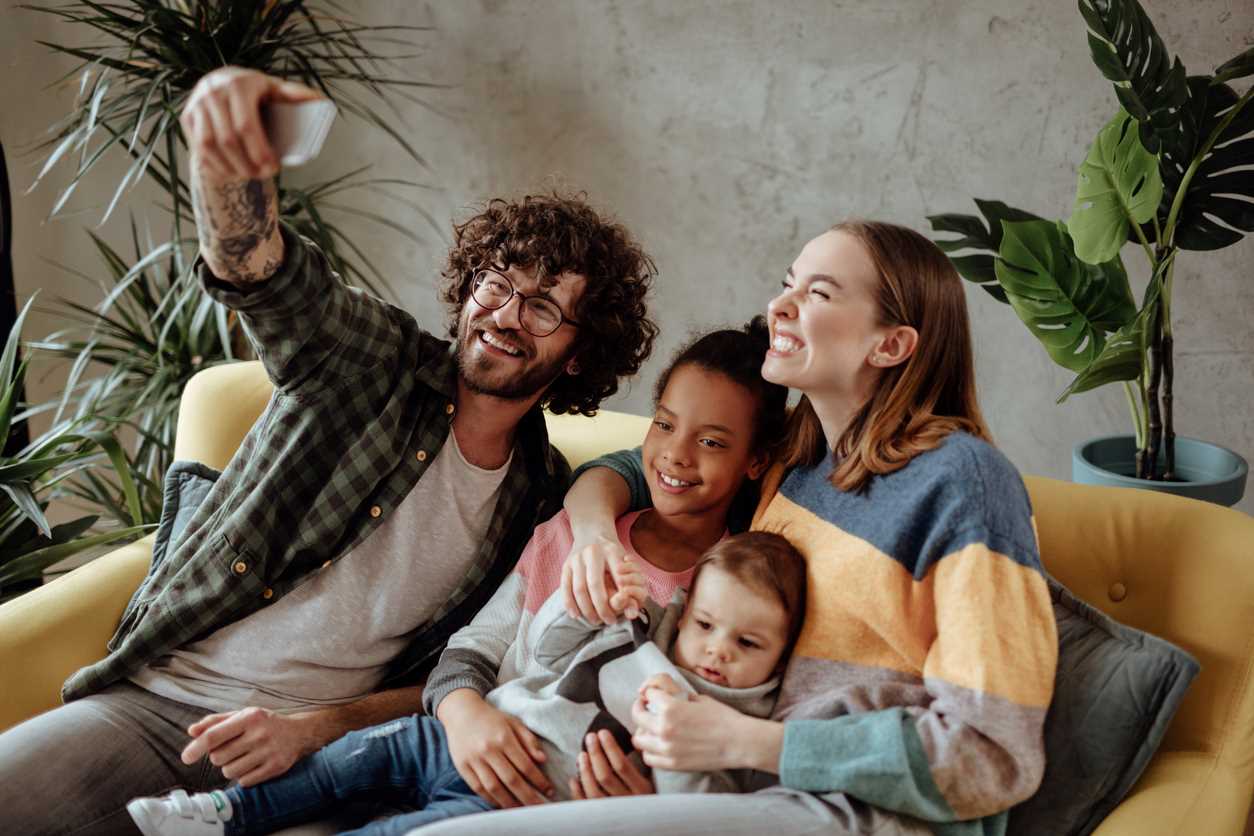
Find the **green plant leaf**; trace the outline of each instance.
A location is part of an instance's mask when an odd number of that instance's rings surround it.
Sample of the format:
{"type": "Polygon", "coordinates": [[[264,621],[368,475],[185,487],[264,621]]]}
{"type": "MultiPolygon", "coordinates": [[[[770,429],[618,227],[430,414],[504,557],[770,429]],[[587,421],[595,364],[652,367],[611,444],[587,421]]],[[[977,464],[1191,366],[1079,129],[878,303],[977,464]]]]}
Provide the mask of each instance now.
{"type": "Polygon", "coordinates": [[[1250,47],[1216,69],[1213,83],[1222,84],[1236,79],[1254,75],[1254,47],[1250,47]]]}
{"type": "Polygon", "coordinates": [[[1143,224],[1153,218],[1161,201],[1163,186],[1156,158],[1142,146],[1135,128],[1135,120],[1122,109],[1098,134],[1079,170],[1076,198],[1067,228],[1075,243],[1075,254],[1089,264],[1105,263],[1115,257],[1128,238],[1131,223],[1143,224]]]}
{"type": "Polygon", "coordinates": [[[6,446],[10,429],[12,425],[14,408],[22,390],[25,373],[30,358],[24,358],[14,377],[3,390],[3,394],[0,398],[0,438],[6,439],[6,446]]]}
{"type": "Polygon", "coordinates": [[[3,352],[0,356],[0,384],[6,385],[14,379],[14,369],[18,352],[24,320],[37,294],[37,290],[25,304],[10,329],[3,352]]]}
{"type": "Polygon", "coordinates": [[[986,253],[958,256],[950,255],[950,260],[963,278],[978,285],[1003,304],[1009,301],[996,276],[994,258],[1000,247],[1003,233],[1002,222],[1007,220],[1016,221],[1043,220],[1032,213],[1009,206],[1001,201],[978,199],[974,201],[987,223],[974,216],[955,213],[927,216],[935,232],[954,232],[963,235],[958,239],[935,240],[938,247],[948,254],[969,249],[982,250],[986,253]]]}
{"type": "MultiPolygon", "coordinates": [[[[32,458],[0,466],[0,484],[24,483],[39,478],[44,474],[64,464],[82,457],[82,452],[75,452],[32,458]]],[[[58,439],[57,444],[61,443],[58,439]]]]}
{"type": "Polygon", "coordinates": [[[997,277],[1019,317],[1058,364],[1073,371],[1083,370],[1100,354],[1105,342],[1104,335],[1121,327],[1136,316],[1136,310],[1124,267],[1118,256],[1103,265],[1092,265],[1079,260],[1074,254],[1072,240],[1061,222],[1039,221],[1003,222],[1004,235],[995,268],[997,277]]]}
{"type": "Polygon", "coordinates": [[[54,564],[88,549],[104,545],[141,534],[152,529],[155,526],[134,526],[78,539],[65,543],[45,547],[18,556],[14,556],[0,564],[0,589],[21,580],[40,577],[45,569],[54,564]]]}
{"type": "Polygon", "coordinates": [[[1093,389],[1110,383],[1140,379],[1144,370],[1148,345],[1148,327],[1156,310],[1161,287],[1161,280],[1156,276],[1148,287],[1144,307],[1134,318],[1109,336],[1102,350],[1089,366],[1082,370],[1056,401],[1060,404],[1072,395],[1093,389]]]}
{"type": "Polygon", "coordinates": [[[1172,60],[1148,16],[1137,0],[1079,0],[1079,9],[1090,30],[1088,40],[1093,61],[1105,77],[1114,83],[1115,93],[1121,104],[1137,121],[1143,147],[1157,154],[1161,137],[1172,132],[1179,118],[1178,109],[1185,101],[1185,70],[1178,58],[1172,60]]]}
{"type": "Polygon", "coordinates": [[[1228,84],[1214,83],[1206,76],[1195,76],[1188,80],[1189,99],[1181,110],[1181,118],[1176,132],[1164,142],[1160,167],[1164,182],[1164,195],[1159,211],[1160,221],[1165,225],[1170,208],[1187,170],[1199,154],[1206,153],[1188,185],[1177,220],[1172,243],[1186,250],[1214,250],[1226,247],[1242,239],[1244,232],[1254,231],[1254,110],[1247,103],[1217,136],[1209,152],[1204,148],[1225,117],[1241,100],[1228,84]]]}
{"type": "Polygon", "coordinates": [[[40,506],[27,483],[6,480],[0,483],[0,487],[10,498],[25,517],[35,524],[39,531],[46,537],[52,536],[49,524],[40,506]]]}

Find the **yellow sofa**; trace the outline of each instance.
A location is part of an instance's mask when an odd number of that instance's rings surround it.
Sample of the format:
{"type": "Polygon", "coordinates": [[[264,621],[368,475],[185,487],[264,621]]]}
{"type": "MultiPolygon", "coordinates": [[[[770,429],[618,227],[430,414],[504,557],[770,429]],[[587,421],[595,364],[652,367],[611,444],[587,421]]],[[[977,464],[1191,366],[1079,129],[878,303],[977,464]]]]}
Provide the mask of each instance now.
{"type": "MultiPolygon", "coordinates": [[[[1242,833],[1254,786],[1254,519],[1229,509],[1152,492],[1086,486],[1028,476],[1046,568],[1078,596],[1122,622],[1166,638],[1191,652],[1202,664],[1158,752],[1135,788],[1098,829],[1099,836],[1235,836],[1242,833]]],[[[105,643],[149,564],[151,537],[116,550],[0,608],[0,730],[58,704],[60,683],[74,670],[105,655],[105,643]]],[[[175,455],[223,467],[267,401],[271,389],[258,362],[215,367],[194,377],[183,396],[175,455]]],[[[605,411],[595,419],[548,416],[552,439],[574,466],[604,451],[635,445],[643,436],[648,419],[605,411]]]]}

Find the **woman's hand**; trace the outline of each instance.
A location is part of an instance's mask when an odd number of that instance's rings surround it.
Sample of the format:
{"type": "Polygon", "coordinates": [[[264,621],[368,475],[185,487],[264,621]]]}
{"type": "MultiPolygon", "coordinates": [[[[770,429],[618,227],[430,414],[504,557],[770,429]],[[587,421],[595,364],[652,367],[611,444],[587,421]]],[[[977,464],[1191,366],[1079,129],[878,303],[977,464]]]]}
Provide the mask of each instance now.
{"type": "Polygon", "coordinates": [[[650,778],[642,774],[623,752],[611,733],[605,729],[596,734],[588,734],[585,739],[585,750],[578,755],[579,777],[570,779],[570,791],[573,799],[580,799],[647,794],[655,793],[655,789],[650,778]]]}
{"type": "Polygon", "coordinates": [[[561,585],[567,611],[570,615],[580,617],[593,624],[607,624],[616,622],[623,613],[634,619],[648,594],[643,575],[630,559],[622,545],[615,539],[603,536],[581,548],[578,541],[563,566],[561,585]]]}
{"type": "Polygon", "coordinates": [[[637,728],[632,741],[649,767],[683,771],[712,771],[740,768],[752,768],[777,774],[783,741],[783,724],[748,716],[708,696],[673,695],[662,689],[645,688],[633,705],[631,714],[637,728]]]}

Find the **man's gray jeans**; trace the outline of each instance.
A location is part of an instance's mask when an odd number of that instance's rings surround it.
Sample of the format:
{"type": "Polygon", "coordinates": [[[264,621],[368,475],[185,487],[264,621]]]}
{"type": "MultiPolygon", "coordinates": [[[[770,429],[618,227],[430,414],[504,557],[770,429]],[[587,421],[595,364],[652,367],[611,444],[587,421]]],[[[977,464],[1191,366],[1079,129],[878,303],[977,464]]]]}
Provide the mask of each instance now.
{"type": "Polygon", "coordinates": [[[126,682],[44,713],[0,734],[0,818],[7,833],[30,835],[138,834],[123,806],[133,797],[160,794],[180,785],[191,791],[206,790],[226,783],[218,769],[205,760],[187,767],[178,756],[189,740],[186,728],[208,712],[202,709],[160,697],[126,682]]]}

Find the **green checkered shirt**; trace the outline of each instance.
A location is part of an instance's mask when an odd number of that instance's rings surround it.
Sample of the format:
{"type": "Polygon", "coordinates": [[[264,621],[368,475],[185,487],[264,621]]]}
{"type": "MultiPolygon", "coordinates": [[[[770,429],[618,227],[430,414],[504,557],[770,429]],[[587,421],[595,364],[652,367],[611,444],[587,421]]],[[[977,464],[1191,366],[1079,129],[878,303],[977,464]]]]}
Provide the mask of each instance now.
{"type": "MultiPolygon", "coordinates": [[[[317,247],[284,226],[285,265],[260,287],[244,290],[218,281],[202,263],[198,268],[204,289],[239,315],[276,391],[177,543],[157,557],[128,606],[103,660],[75,672],[62,687],[63,700],[78,699],[127,677],[142,666],[280,599],[326,562],[341,559],[380,526],[419,480],[447,439],[455,406],[457,370],[455,353],[449,343],[421,330],[409,314],[338,280],[317,247]]],[[[503,482],[486,538],[468,574],[441,610],[415,631],[408,647],[390,664],[383,687],[414,684],[435,661],[450,634],[472,618],[511,570],[536,525],[557,512],[569,480],[568,464],[549,444],[542,413],[536,407],[519,423],[512,462],[503,482]]],[[[439,526],[442,508],[431,508],[431,523],[439,526]]]]}

